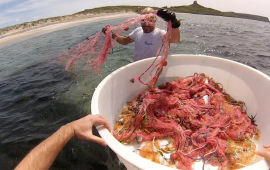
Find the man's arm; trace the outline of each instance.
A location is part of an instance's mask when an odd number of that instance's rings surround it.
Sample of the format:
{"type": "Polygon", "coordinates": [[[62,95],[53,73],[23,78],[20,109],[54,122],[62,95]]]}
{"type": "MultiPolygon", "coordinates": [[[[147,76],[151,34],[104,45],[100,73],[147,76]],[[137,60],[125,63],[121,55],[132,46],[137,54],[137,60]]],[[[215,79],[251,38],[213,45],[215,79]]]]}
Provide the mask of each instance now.
{"type": "Polygon", "coordinates": [[[180,20],[177,20],[176,17],[175,13],[166,9],[160,9],[157,11],[157,15],[167,22],[170,21],[171,21],[172,26],[172,30],[170,40],[169,38],[170,43],[175,43],[180,42],[180,32],[179,28],[181,24],[180,20]]]}
{"type": "Polygon", "coordinates": [[[134,41],[129,37],[131,36],[118,36],[116,39],[116,40],[119,44],[126,45],[134,41]]]}
{"type": "Polygon", "coordinates": [[[52,135],[41,143],[30,152],[19,164],[14,170],[48,170],[59,153],[68,141],[74,136],[78,138],[95,142],[100,144],[106,147],[106,144],[104,140],[92,134],[92,125],[103,125],[110,130],[109,125],[104,117],[100,115],[89,115],[63,126],[57,131],[52,135]]]}
{"type": "Polygon", "coordinates": [[[170,43],[176,43],[180,42],[180,32],[179,28],[172,28],[171,36],[170,39],[170,43]]]}

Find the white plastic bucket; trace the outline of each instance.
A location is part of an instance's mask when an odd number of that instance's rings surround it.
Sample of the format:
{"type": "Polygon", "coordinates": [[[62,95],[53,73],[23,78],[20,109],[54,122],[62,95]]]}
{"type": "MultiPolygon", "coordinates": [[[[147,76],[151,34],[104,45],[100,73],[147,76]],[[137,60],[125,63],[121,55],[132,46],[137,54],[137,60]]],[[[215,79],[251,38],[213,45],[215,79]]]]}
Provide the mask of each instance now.
{"type": "MultiPolygon", "coordinates": [[[[270,78],[263,73],[246,65],[225,59],[210,56],[198,55],[173,55],[168,57],[168,65],[164,68],[159,80],[158,84],[170,81],[176,78],[189,76],[195,73],[203,73],[207,76],[222,84],[225,91],[237,100],[244,101],[248,108],[247,113],[254,115],[257,113],[256,122],[261,133],[261,137],[258,143],[258,149],[263,149],[263,144],[270,144],[270,137],[269,133],[270,127],[270,103],[270,78]]],[[[125,104],[135,98],[140,93],[148,88],[138,82],[132,83],[129,80],[138,76],[150,65],[154,58],[150,58],[133,63],[120,68],[109,75],[99,84],[93,95],[91,109],[93,114],[100,114],[105,116],[109,123],[112,130],[119,115],[125,104]]],[[[116,140],[108,130],[101,126],[97,128],[102,138],[107,142],[109,147],[117,154],[120,160],[124,163],[128,170],[142,169],[145,170],[171,170],[173,169],[155,163],[149,160],[145,159],[134,153],[132,147],[127,147],[116,140]]],[[[268,170],[269,168],[266,161],[262,159],[260,161],[250,166],[243,168],[245,170],[254,170],[255,168],[259,170],[268,170]]]]}

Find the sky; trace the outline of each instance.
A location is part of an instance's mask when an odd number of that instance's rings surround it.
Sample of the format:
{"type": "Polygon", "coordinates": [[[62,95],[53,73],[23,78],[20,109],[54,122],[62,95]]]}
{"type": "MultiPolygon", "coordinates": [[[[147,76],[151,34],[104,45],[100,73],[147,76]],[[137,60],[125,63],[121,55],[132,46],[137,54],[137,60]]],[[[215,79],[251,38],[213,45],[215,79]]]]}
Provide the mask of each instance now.
{"type": "MultiPolygon", "coordinates": [[[[177,6],[188,5],[192,4],[194,0],[129,0],[0,0],[0,28],[13,25],[36,20],[43,18],[73,14],[74,13],[87,9],[104,6],[127,5],[156,6],[156,7],[169,6],[177,6]]],[[[270,20],[270,0],[197,0],[198,3],[206,7],[213,8],[225,12],[229,12],[229,11],[241,13],[253,14],[268,17],[270,20]]]]}

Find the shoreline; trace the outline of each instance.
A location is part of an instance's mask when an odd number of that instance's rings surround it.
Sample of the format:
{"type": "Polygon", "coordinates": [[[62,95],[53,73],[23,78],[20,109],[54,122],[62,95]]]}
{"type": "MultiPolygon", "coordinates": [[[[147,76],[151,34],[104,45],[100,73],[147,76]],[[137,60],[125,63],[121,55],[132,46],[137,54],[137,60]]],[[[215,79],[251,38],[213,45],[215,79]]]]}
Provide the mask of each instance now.
{"type": "Polygon", "coordinates": [[[33,36],[45,33],[53,32],[54,31],[59,30],[70,27],[75,26],[82,24],[89,23],[102,20],[113,19],[127,17],[134,17],[138,14],[134,13],[116,13],[118,14],[112,13],[107,13],[105,14],[100,14],[94,17],[83,19],[75,20],[66,22],[58,23],[42,26],[38,28],[34,28],[30,30],[27,30],[23,32],[17,33],[15,33],[11,35],[7,35],[7,36],[0,39],[0,46],[6,45],[15,41],[19,40],[33,36]]]}

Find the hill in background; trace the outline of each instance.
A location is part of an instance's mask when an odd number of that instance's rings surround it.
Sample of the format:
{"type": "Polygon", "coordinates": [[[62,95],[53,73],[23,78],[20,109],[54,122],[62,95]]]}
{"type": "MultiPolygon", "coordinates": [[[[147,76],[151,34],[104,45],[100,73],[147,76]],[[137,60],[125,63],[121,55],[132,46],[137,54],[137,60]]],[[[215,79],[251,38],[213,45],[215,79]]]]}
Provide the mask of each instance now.
{"type": "MultiPolygon", "coordinates": [[[[53,17],[50,18],[40,19],[36,21],[28,22],[7,27],[0,29],[0,38],[6,37],[10,35],[16,34],[38,28],[53,24],[67,22],[82,19],[90,18],[98,16],[106,15],[114,13],[126,13],[131,12],[136,13],[140,13],[141,10],[147,6],[107,6],[104,7],[89,9],[70,15],[53,17]]],[[[266,17],[254,15],[238,13],[230,12],[222,12],[211,8],[207,8],[198,4],[196,0],[192,5],[184,6],[174,6],[167,8],[168,7],[163,7],[175,12],[184,13],[198,14],[207,15],[222,16],[248,19],[261,21],[265,22],[269,22],[269,19],[266,17]]],[[[152,7],[155,9],[160,9],[157,7],[152,7]]]]}

